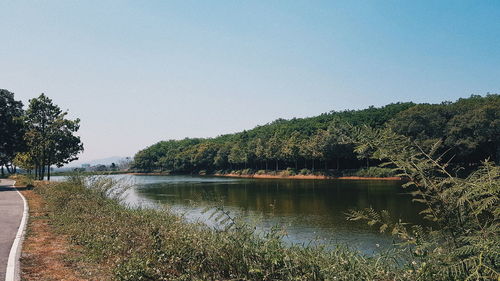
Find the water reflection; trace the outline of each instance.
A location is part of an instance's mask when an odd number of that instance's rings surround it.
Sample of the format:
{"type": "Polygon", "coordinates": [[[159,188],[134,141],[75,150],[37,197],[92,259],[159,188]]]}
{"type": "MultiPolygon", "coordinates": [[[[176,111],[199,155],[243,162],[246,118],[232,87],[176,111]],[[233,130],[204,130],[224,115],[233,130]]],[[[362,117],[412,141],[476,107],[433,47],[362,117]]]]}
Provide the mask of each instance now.
{"type": "Polygon", "coordinates": [[[124,180],[133,184],[133,188],[127,193],[126,203],[136,206],[156,207],[167,206],[176,212],[184,215],[188,221],[201,220],[210,225],[209,214],[201,212],[207,206],[221,203],[236,216],[241,216],[256,224],[259,230],[264,231],[275,225],[280,225],[286,227],[288,235],[285,240],[292,243],[309,243],[312,239],[317,243],[332,245],[342,243],[358,249],[368,254],[390,245],[393,239],[389,236],[380,234],[377,230],[363,223],[346,221],[345,213],[350,209],[357,209],[372,207],[376,210],[388,210],[392,217],[410,223],[423,223],[418,213],[423,207],[411,201],[411,197],[399,182],[381,181],[303,180],[274,180],[187,176],[142,176],[116,175],[111,177],[124,180]]]}
{"type": "Polygon", "coordinates": [[[188,220],[207,220],[207,214],[201,213],[204,207],[222,202],[232,213],[257,222],[258,226],[264,230],[276,224],[285,226],[288,233],[287,241],[295,243],[306,243],[313,239],[320,243],[344,243],[368,253],[377,249],[377,244],[385,247],[391,243],[391,237],[379,234],[376,230],[363,223],[346,221],[345,213],[350,209],[372,207],[377,210],[386,209],[395,218],[412,223],[422,223],[418,213],[422,208],[411,202],[411,198],[398,182],[375,181],[289,180],[263,180],[178,176],[135,176],[135,188],[128,198],[128,202],[134,204],[166,204],[174,210],[185,215],[188,220]]]}

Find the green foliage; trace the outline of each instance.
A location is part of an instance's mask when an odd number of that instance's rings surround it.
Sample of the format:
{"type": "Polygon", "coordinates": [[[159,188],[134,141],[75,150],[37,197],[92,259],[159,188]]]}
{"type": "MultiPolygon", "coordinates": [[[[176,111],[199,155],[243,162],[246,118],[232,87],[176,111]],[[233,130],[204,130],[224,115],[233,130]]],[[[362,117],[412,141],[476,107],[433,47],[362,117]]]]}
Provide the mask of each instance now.
{"type": "Polygon", "coordinates": [[[496,159],[498,162],[500,127],[500,95],[488,95],[485,97],[475,96],[465,99],[459,99],[456,103],[428,104],[417,105],[405,111],[400,112],[396,117],[389,122],[389,126],[396,132],[409,137],[423,147],[428,148],[438,140],[442,140],[444,145],[440,148],[441,152],[451,150],[448,154],[453,161],[464,164],[477,163],[487,158],[496,159]]]}
{"type": "Polygon", "coordinates": [[[338,170],[341,161],[348,168],[356,168],[360,166],[359,162],[353,152],[352,146],[339,143],[331,129],[334,120],[340,120],[354,124],[362,124],[366,123],[379,128],[397,113],[415,105],[411,103],[398,103],[379,108],[370,107],[364,110],[353,111],[333,112],[310,118],[285,120],[280,119],[266,125],[257,127],[251,130],[210,139],[190,139],[162,141],[140,151],[135,155],[133,168],[145,172],[166,170],[178,173],[190,173],[200,170],[214,171],[219,170],[237,170],[249,168],[257,170],[277,170],[289,168],[302,169],[326,169],[334,163],[338,170]]]}
{"type": "Polygon", "coordinates": [[[311,175],[312,173],[312,171],[308,169],[304,168],[305,169],[301,169],[299,172],[300,175],[311,175]]]}
{"type": "Polygon", "coordinates": [[[297,175],[297,173],[295,169],[291,168],[287,168],[286,170],[281,171],[280,175],[283,176],[293,176],[297,175]]]}
{"type": "Polygon", "coordinates": [[[371,167],[359,170],[352,174],[353,176],[366,177],[392,177],[396,175],[397,173],[393,169],[381,167],[371,167]]]}
{"type": "Polygon", "coordinates": [[[414,267],[423,279],[442,280],[495,280],[499,278],[500,241],[498,239],[500,232],[499,223],[500,207],[500,168],[487,160],[475,171],[465,178],[455,177],[448,162],[443,162],[445,154],[436,154],[440,149],[442,142],[438,141],[428,149],[423,148],[409,137],[399,135],[390,129],[374,129],[367,127],[357,128],[352,126],[351,140],[359,150],[371,150],[374,158],[387,161],[389,165],[397,167],[399,175],[409,179],[405,186],[414,188],[414,200],[425,205],[426,209],[421,213],[434,227],[411,226],[401,222],[393,222],[384,211],[379,213],[372,209],[352,211],[349,218],[353,220],[365,220],[371,225],[377,225],[382,233],[386,231],[396,235],[415,262],[414,267]]]}
{"type": "Polygon", "coordinates": [[[0,167],[5,166],[9,172],[15,173],[15,165],[12,163],[17,153],[25,151],[25,143],[23,139],[24,131],[24,125],[22,121],[23,113],[22,106],[22,102],[14,100],[14,94],[4,89],[0,89],[0,167]]]}
{"type": "Polygon", "coordinates": [[[77,159],[76,155],[84,149],[79,137],[74,135],[79,129],[79,119],[73,120],[65,119],[68,113],[61,110],[57,105],[53,104],[52,100],[42,93],[38,98],[34,98],[29,101],[29,106],[25,113],[25,119],[27,130],[24,138],[28,145],[28,155],[35,167],[36,173],[39,179],[44,179],[45,167],[47,167],[47,176],[50,180],[50,166],[53,165],[60,167],[65,164],[77,159]]]}
{"type": "MultiPolygon", "coordinates": [[[[399,134],[404,135],[419,143],[420,147],[429,148],[440,139],[443,145],[439,148],[439,152],[450,151],[447,158],[456,166],[472,167],[489,157],[494,161],[500,158],[499,138],[500,132],[500,97],[496,95],[488,95],[484,97],[475,96],[465,99],[461,99],[454,103],[431,104],[396,103],[379,108],[371,107],[366,109],[337,112],[332,112],[315,117],[302,119],[296,118],[289,120],[280,119],[265,125],[243,132],[206,139],[191,139],[162,141],[142,150],[135,155],[134,168],[140,171],[171,171],[175,173],[192,173],[201,170],[211,171],[220,170],[240,170],[250,168],[257,170],[283,170],[287,168],[321,170],[330,175],[332,169],[339,170],[368,168],[379,165],[381,160],[369,159],[373,152],[368,146],[355,148],[353,144],[345,141],[344,135],[348,133],[346,125],[374,128],[390,127],[399,134]]],[[[376,170],[366,170],[372,172],[376,170]]]]}

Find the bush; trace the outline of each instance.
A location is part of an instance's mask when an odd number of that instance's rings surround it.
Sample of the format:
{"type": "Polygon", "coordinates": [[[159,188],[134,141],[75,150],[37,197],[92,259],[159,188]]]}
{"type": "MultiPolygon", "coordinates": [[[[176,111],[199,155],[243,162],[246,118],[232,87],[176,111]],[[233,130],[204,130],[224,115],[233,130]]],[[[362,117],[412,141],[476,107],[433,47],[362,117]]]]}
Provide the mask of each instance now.
{"type": "Polygon", "coordinates": [[[353,176],[366,177],[392,177],[396,175],[396,173],[393,169],[381,167],[371,167],[359,170],[352,174],[353,176]]]}
{"type": "Polygon", "coordinates": [[[241,171],[241,175],[253,175],[255,172],[253,169],[249,168],[246,169],[242,170],[241,171]]]}
{"type": "Polygon", "coordinates": [[[34,185],[34,178],[28,175],[22,175],[18,174],[16,175],[11,176],[8,178],[15,180],[15,186],[24,187],[33,187],[34,185]]]}
{"type": "Polygon", "coordinates": [[[291,168],[287,168],[287,169],[280,172],[280,175],[283,176],[293,176],[297,174],[295,170],[296,169],[291,168]]]}
{"type": "Polygon", "coordinates": [[[301,175],[308,175],[312,174],[312,171],[308,169],[304,168],[305,169],[301,169],[299,173],[301,175]]]}

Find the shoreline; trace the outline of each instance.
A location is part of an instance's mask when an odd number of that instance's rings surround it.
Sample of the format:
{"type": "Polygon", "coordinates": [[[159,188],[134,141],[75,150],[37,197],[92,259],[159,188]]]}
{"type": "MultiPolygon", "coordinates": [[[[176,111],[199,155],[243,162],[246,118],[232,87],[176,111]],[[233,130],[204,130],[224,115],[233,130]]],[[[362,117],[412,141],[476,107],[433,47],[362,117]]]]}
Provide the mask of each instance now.
{"type": "MultiPolygon", "coordinates": [[[[318,175],[298,175],[286,176],[282,175],[262,174],[251,174],[243,175],[231,173],[225,174],[203,174],[202,175],[194,174],[192,175],[203,176],[228,177],[240,178],[263,179],[280,179],[303,180],[369,180],[392,181],[399,181],[404,180],[400,177],[370,177],[348,176],[339,176],[341,177],[318,175]]],[[[133,175],[144,176],[148,175],[153,176],[162,176],[173,175],[168,173],[152,172],[146,173],[135,172],[126,174],[133,175]]]]}
{"type": "Polygon", "coordinates": [[[281,175],[261,174],[244,175],[232,174],[213,174],[213,176],[222,177],[231,177],[244,178],[267,179],[282,179],[305,180],[374,180],[395,181],[399,181],[403,179],[399,177],[370,177],[348,176],[343,176],[339,177],[318,175],[299,175],[285,176],[281,175]]]}

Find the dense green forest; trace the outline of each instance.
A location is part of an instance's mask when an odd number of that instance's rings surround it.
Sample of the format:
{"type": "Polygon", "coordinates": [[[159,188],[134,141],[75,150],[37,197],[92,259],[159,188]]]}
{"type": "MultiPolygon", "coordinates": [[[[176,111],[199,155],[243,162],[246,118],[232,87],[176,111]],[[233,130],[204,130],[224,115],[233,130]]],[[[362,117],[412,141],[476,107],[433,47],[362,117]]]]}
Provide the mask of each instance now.
{"type": "Polygon", "coordinates": [[[439,104],[394,103],[379,108],[375,107],[359,110],[334,111],[309,118],[280,119],[247,131],[210,138],[188,138],[181,140],[161,141],[138,152],[134,159],[134,168],[139,171],[148,172],[157,171],[177,173],[191,173],[205,170],[209,172],[247,169],[256,170],[281,170],[285,169],[332,172],[349,169],[359,169],[378,165],[381,161],[370,158],[371,152],[358,149],[346,137],[353,128],[364,126],[374,128],[390,128],[396,133],[409,137],[422,148],[427,148],[439,142],[438,151],[446,153],[445,160],[456,166],[467,167],[477,166],[482,160],[487,159],[498,162],[500,158],[499,138],[500,134],[500,97],[497,93],[484,96],[475,95],[452,102],[443,102],[439,104]]]}

